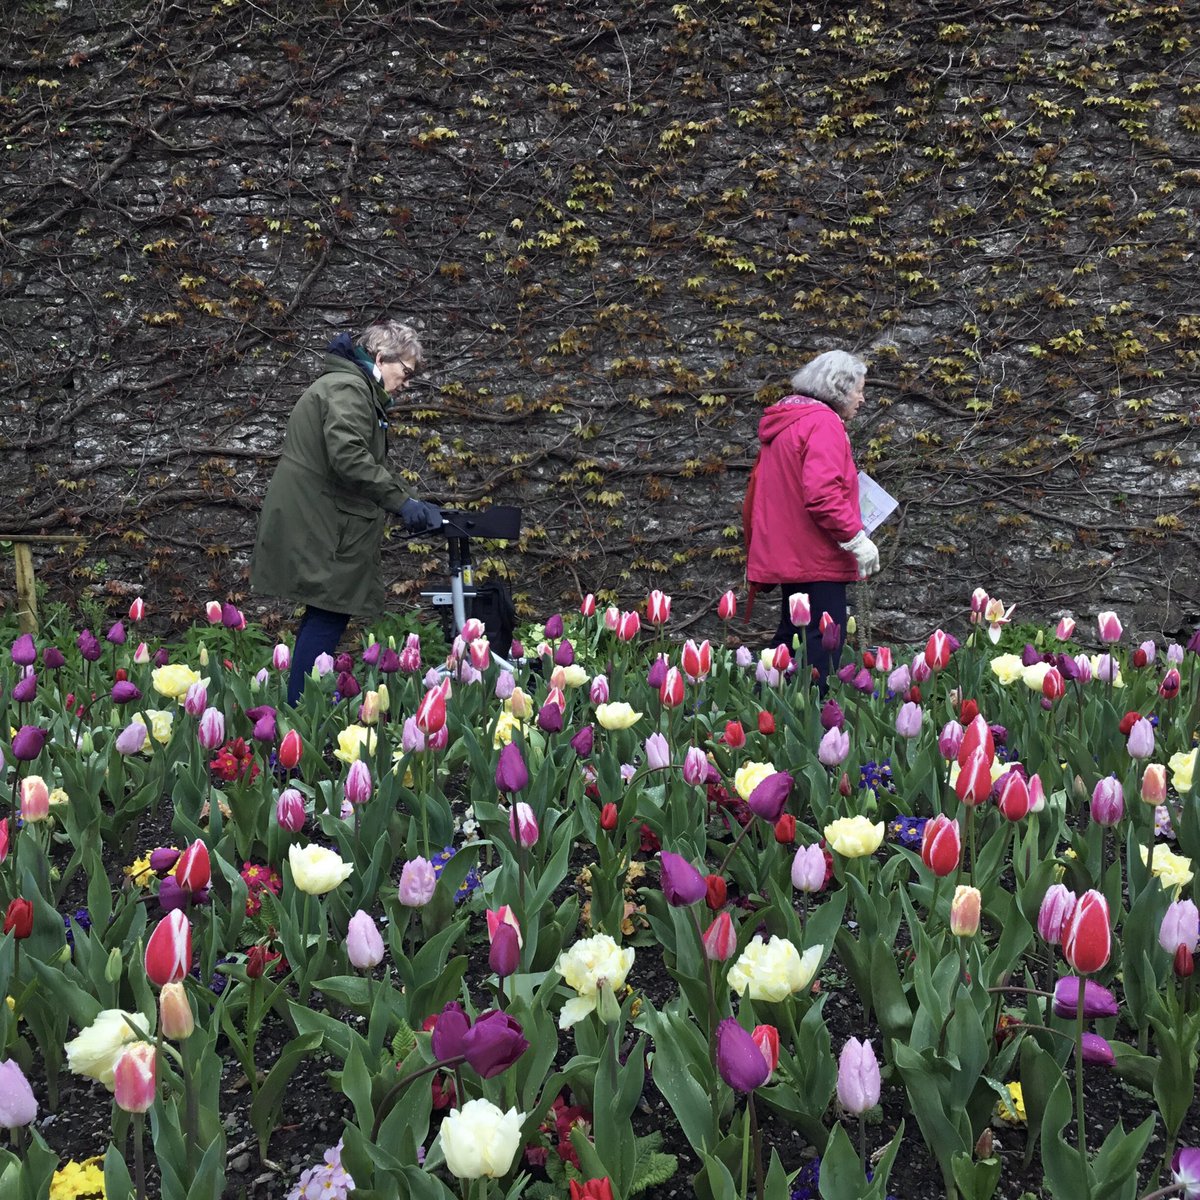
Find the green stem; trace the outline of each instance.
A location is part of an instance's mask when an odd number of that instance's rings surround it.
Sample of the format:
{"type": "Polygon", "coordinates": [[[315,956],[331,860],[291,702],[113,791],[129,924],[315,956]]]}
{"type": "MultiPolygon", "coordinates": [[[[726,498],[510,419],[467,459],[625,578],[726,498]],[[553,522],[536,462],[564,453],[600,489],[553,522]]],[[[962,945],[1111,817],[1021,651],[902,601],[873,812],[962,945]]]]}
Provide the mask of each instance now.
{"type": "Polygon", "coordinates": [[[751,1135],[750,1130],[750,1123],[748,1116],[750,1102],[748,1097],[747,1108],[747,1117],[744,1123],[741,1172],[741,1195],[744,1200],[749,1200],[749,1166],[751,1135]]]}
{"type": "Polygon", "coordinates": [[[1082,1048],[1085,1019],[1085,989],[1082,980],[1078,990],[1075,1048],[1075,1072],[1074,1077],[1077,1132],[1077,1140],[1084,1180],[1088,1178],[1088,1159],[1086,1139],[1084,1096],[1084,1076],[1082,1048]]]}
{"type": "Polygon", "coordinates": [[[198,1108],[194,1075],[196,1068],[192,1060],[194,1056],[191,1049],[191,1038],[184,1040],[180,1048],[183,1058],[182,1076],[185,1102],[185,1136],[186,1158],[189,1178],[195,1178],[198,1163],[197,1158],[200,1150],[199,1135],[198,1108]]]}
{"type": "Polygon", "coordinates": [[[134,1120],[134,1147],[135,1169],[135,1184],[137,1200],[146,1200],[144,1148],[144,1127],[145,1117],[144,1113],[136,1113],[134,1120]]]}
{"type": "Polygon", "coordinates": [[[859,1149],[861,1163],[863,1171],[864,1180],[865,1182],[868,1167],[866,1122],[863,1114],[859,1114],[858,1121],[859,1149]]]}
{"type": "Polygon", "coordinates": [[[752,1143],[755,1174],[756,1200],[764,1200],[765,1194],[761,1146],[761,1135],[754,1100],[754,1093],[750,1092],[747,1100],[752,1143]]]}
{"type": "MultiPolygon", "coordinates": [[[[717,1018],[717,1008],[712,964],[705,951],[700,916],[696,906],[691,907],[700,947],[701,957],[705,965],[705,977],[707,989],[708,1007],[707,1036],[713,1080],[718,1078],[716,1059],[716,1041],[715,1034],[717,1018]]],[[[720,1139],[719,1116],[718,1106],[714,1104],[712,1108],[712,1118],[713,1134],[712,1149],[714,1150],[720,1139]]]]}
{"type": "MultiPolygon", "coordinates": [[[[377,1142],[381,1126],[383,1122],[401,1091],[418,1078],[436,1071],[451,1067],[455,1069],[456,1083],[459,1079],[458,1067],[466,1058],[461,1057],[427,1064],[403,1077],[392,1086],[380,1101],[371,1133],[371,1143],[377,1142]]],[[[460,1091],[457,1097],[460,1107],[463,1099],[460,1091]]]]}

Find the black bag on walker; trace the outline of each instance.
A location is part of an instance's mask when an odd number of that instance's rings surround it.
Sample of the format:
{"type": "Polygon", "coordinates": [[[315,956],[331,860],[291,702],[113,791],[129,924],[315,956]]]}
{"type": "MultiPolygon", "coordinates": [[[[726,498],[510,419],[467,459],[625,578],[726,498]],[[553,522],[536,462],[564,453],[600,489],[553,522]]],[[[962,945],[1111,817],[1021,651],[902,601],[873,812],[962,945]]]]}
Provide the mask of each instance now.
{"type": "Polygon", "coordinates": [[[497,654],[504,658],[508,658],[516,624],[516,612],[508,586],[500,581],[494,580],[473,585],[475,594],[470,603],[470,616],[482,622],[489,642],[497,654]]]}

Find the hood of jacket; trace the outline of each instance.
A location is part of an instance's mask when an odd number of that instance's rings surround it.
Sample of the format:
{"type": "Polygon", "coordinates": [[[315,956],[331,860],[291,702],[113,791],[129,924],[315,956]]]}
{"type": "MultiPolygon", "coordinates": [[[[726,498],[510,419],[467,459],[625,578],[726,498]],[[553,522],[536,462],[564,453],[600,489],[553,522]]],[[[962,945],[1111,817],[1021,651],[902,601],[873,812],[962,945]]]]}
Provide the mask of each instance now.
{"type": "Polygon", "coordinates": [[[798,423],[811,421],[816,417],[833,411],[829,406],[820,401],[808,397],[798,396],[790,396],[764,410],[759,422],[758,435],[761,443],[768,444],[784,431],[798,423]]]}
{"type": "Polygon", "coordinates": [[[374,364],[366,352],[354,345],[349,334],[341,332],[328,344],[323,365],[323,372],[338,371],[349,369],[357,370],[369,384],[375,404],[384,413],[392,402],[392,397],[375,377],[374,364]]]}

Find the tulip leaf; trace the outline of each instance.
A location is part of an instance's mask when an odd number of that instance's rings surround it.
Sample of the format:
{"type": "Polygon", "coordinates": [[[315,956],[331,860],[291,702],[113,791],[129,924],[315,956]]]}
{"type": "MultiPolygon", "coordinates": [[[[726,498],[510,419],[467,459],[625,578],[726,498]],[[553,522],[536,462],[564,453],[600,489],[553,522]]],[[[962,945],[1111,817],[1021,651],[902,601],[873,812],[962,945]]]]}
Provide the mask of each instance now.
{"type": "Polygon", "coordinates": [[[1127,1135],[1120,1120],[1110,1132],[1091,1163],[1094,1185],[1089,1200],[1132,1200],[1137,1194],[1137,1169],[1154,1130],[1157,1118],[1152,1114],[1127,1135]]]}
{"type": "Polygon", "coordinates": [[[1042,1160],[1046,1186],[1055,1196],[1086,1197],[1090,1195],[1088,1175],[1077,1149],[1066,1142],[1061,1132],[1072,1119],[1071,1095],[1065,1077],[1060,1074],[1047,1099],[1041,1125],[1042,1160]]]}
{"type": "Polygon", "coordinates": [[[958,1188],[962,1200],[991,1200],[998,1184],[1001,1172],[1001,1161],[995,1156],[980,1160],[974,1160],[968,1152],[962,1151],[955,1155],[952,1161],[953,1178],[958,1188]]]}
{"type": "Polygon", "coordinates": [[[645,1014],[646,1028],[655,1042],[651,1068],[654,1082],[674,1112],[687,1138],[693,1146],[702,1147],[710,1142],[714,1130],[713,1105],[719,1102],[716,1079],[712,1081],[708,1091],[690,1070],[684,1048],[687,1032],[679,1027],[690,1023],[650,1009],[645,1014]]]}
{"type": "Polygon", "coordinates": [[[250,1118],[260,1145],[260,1151],[263,1157],[267,1156],[271,1134],[284,1100],[288,1083],[306,1055],[321,1044],[322,1036],[318,1031],[299,1035],[288,1043],[280,1053],[274,1065],[258,1089],[251,1104],[250,1118]]]}

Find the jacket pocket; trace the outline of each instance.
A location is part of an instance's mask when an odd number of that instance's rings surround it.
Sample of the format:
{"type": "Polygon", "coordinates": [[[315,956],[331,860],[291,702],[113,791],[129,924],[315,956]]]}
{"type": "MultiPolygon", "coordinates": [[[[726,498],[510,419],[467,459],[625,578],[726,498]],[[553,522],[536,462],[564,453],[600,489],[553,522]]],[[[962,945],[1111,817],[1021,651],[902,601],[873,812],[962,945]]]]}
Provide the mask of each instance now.
{"type": "Polygon", "coordinates": [[[336,509],[340,512],[364,518],[373,519],[382,515],[382,511],[379,505],[368,497],[339,493],[334,493],[331,498],[336,509]]]}

